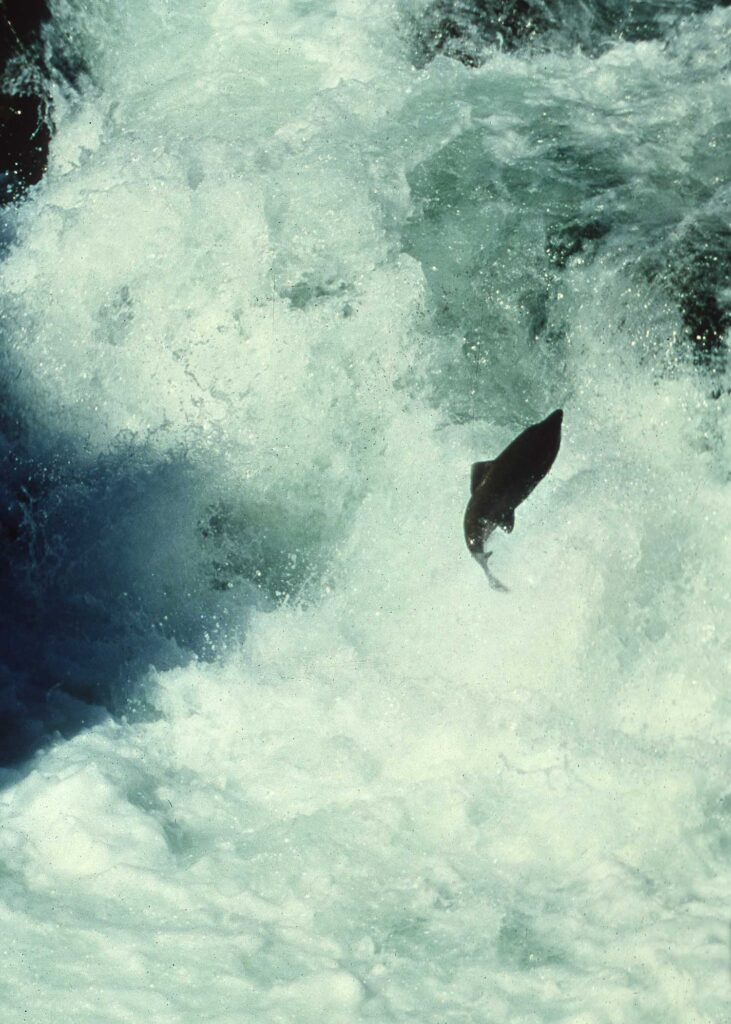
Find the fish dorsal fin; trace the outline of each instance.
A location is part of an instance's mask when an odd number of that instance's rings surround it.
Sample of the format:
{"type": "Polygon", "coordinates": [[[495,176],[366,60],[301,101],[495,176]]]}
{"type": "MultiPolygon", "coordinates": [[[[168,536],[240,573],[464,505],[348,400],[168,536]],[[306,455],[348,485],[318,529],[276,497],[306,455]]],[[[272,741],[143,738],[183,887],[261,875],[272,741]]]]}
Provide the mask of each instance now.
{"type": "Polygon", "coordinates": [[[515,522],[514,515],[514,511],[511,510],[506,513],[499,524],[506,532],[511,533],[513,530],[515,522]]]}
{"type": "Polygon", "coordinates": [[[471,493],[474,493],[485,477],[493,464],[493,461],[490,460],[486,461],[472,463],[471,474],[471,493]]]}

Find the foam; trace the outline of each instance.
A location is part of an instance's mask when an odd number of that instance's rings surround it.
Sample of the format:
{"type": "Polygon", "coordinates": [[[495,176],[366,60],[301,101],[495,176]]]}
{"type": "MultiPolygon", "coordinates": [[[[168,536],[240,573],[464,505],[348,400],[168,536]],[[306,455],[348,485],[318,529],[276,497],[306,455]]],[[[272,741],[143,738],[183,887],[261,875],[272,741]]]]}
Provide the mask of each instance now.
{"type": "Polygon", "coordinates": [[[82,593],[96,574],[133,590],[150,621],[187,616],[212,635],[203,655],[192,626],[169,630],[184,653],[141,671],[145,712],[99,723],[6,774],[0,847],[8,1022],[54,1015],[76,1022],[423,1021],[595,1024],[625,1019],[720,1022],[725,994],[728,870],[725,853],[728,509],[722,463],[730,435],[725,405],[709,396],[711,378],[684,354],[677,311],[657,283],[633,274],[632,252],[661,251],[654,229],[670,230],[663,188],[722,114],[715,39],[729,17],[715,11],[674,45],[621,45],[594,63],[579,54],[512,57],[497,53],[477,72],[441,58],[414,71],[390,5],[289,5],[276,12],[222,1],[214,4],[57,4],[64,29],[78,34],[94,83],[60,115],[47,179],[17,214],[17,242],[0,269],[13,391],[37,447],[60,437],[92,481],[115,452],[153,479],[141,505],[100,497],[87,529],[102,555],[68,584],[82,593]],[[465,552],[460,528],[471,460],[501,449],[522,426],[562,404],[564,444],[553,471],[518,512],[515,533],[495,537],[494,568],[511,593],[494,593],[465,552]],[[560,277],[545,255],[545,203],[570,219],[605,203],[614,225],[603,247],[576,254],[560,277]],[[567,180],[557,184],[553,135],[583,110],[573,141],[581,153],[605,139],[607,167],[627,170],[623,188],[571,195],[590,172],[567,155],[567,180]],[[625,201],[637,180],[652,194],[633,250],[625,201]],[[672,103],[645,132],[645,110],[619,100],[670,89],[672,103]],[[709,60],[691,87],[704,100],[697,127],[683,97],[687,57],[709,60]],[[666,160],[652,163],[665,116],[666,160]]]}

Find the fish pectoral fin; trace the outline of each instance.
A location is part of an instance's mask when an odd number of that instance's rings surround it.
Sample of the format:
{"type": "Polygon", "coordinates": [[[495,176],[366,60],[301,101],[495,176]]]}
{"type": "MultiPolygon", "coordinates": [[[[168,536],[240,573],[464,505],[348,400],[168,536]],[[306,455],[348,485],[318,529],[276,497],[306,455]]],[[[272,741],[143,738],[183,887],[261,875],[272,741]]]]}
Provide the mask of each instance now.
{"type": "Polygon", "coordinates": [[[493,464],[493,461],[488,460],[481,462],[476,462],[472,464],[471,473],[471,493],[474,493],[486,476],[493,464]]]}
{"type": "Polygon", "coordinates": [[[509,511],[503,518],[499,524],[502,529],[509,533],[512,533],[515,523],[514,511],[509,511]]]}

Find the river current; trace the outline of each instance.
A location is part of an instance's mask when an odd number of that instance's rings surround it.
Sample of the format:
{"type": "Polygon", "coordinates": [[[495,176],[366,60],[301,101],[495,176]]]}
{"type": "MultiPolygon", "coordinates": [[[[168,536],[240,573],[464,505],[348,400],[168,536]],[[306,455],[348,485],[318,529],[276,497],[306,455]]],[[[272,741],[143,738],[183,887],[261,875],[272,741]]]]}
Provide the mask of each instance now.
{"type": "Polygon", "coordinates": [[[721,1024],[728,1019],[731,880],[729,709],[731,523],[728,343],[731,303],[731,9],[698,3],[531,5],[545,14],[515,28],[487,5],[348,0],[55,0],[45,43],[74,52],[79,80],[52,82],[54,130],[45,178],[3,215],[0,275],[3,615],[0,661],[5,752],[0,799],[1,1018],[7,1024],[357,1024],[721,1024]],[[492,567],[510,592],[492,591],[461,537],[471,462],[495,456],[522,428],[563,407],[563,446],[551,472],[517,513],[514,533],[494,536],[492,567]]]}

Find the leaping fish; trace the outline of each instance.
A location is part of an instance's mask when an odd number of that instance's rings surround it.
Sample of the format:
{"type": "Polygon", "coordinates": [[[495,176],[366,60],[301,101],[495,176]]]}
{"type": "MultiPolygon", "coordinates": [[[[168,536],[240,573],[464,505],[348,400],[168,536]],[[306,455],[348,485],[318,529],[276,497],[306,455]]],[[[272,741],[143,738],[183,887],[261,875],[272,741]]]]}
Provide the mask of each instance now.
{"type": "Polygon", "coordinates": [[[484,550],[485,543],[496,527],[500,527],[509,533],[513,531],[515,510],[530,494],[551,468],[560,448],[563,411],[559,408],[542,421],[527,428],[516,438],[493,460],[473,463],[471,473],[471,496],[466,508],[464,519],[464,533],[468,549],[484,570],[492,587],[503,591],[507,589],[489,570],[487,562],[492,553],[484,550]]]}

